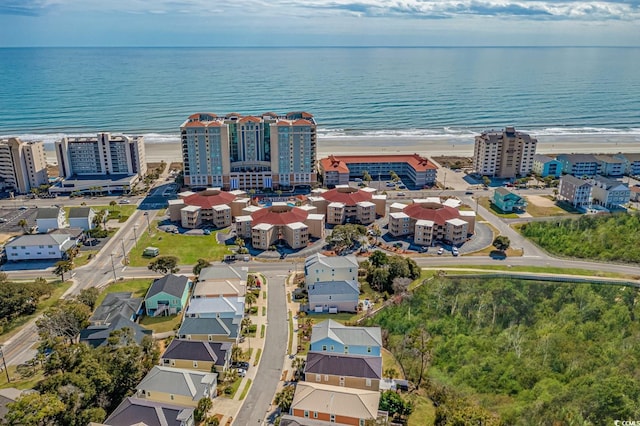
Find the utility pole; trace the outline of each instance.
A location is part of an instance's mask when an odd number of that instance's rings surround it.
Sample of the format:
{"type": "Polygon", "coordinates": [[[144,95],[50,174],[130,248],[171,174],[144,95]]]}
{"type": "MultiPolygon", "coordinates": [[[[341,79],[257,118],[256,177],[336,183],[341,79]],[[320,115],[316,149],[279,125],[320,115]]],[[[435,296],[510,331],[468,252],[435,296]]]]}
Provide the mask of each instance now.
{"type": "Polygon", "coordinates": [[[115,266],[113,258],[113,253],[110,253],[112,268],[114,279],[114,281],[117,281],[116,270],[115,271],[115,266]]]}
{"type": "Polygon", "coordinates": [[[133,226],[134,238],[135,246],[137,249],[137,235],[136,233],[137,229],[137,225],[135,225],[133,226]]]}
{"type": "Polygon", "coordinates": [[[11,382],[7,367],[3,349],[3,345],[0,345],[0,356],[2,359],[3,365],[6,375],[7,379],[7,383],[9,383],[11,382]]]}
{"type": "Polygon", "coordinates": [[[151,235],[151,231],[149,217],[149,213],[147,212],[145,212],[144,215],[146,217],[148,228],[148,234],[151,235]]]}
{"type": "Polygon", "coordinates": [[[124,265],[127,265],[128,262],[127,261],[126,251],[125,249],[124,238],[121,238],[122,247],[123,253],[123,259],[124,265]]]}

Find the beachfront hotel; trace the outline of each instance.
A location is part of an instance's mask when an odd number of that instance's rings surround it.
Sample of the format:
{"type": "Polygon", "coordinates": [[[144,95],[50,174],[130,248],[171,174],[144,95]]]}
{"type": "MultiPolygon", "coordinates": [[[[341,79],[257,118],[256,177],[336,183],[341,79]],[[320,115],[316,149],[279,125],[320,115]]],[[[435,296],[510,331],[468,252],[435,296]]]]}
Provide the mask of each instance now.
{"type": "Polygon", "coordinates": [[[388,179],[392,170],[406,183],[420,189],[433,186],[436,182],[437,166],[428,159],[417,154],[410,155],[376,155],[342,156],[331,155],[320,160],[320,172],[325,186],[330,187],[338,185],[348,185],[350,178],[362,178],[365,171],[375,180],[388,179]]]}
{"type": "Polygon", "coordinates": [[[377,194],[377,190],[373,188],[355,188],[348,185],[336,185],[334,189],[329,190],[319,189],[313,191],[311,196],[308,197],[310,204],[317,208],[318,213],[326,215],[326,223],[330,225],[337,225],[347,223],[356,223],[364,225],[368,225],[374,222],[378,216],[385,216],[386,202],[386,195],[382,194],[377,194]]]}
{"type": "Polygon", "coordinates": [[[185,185],[195,188],[219,187],[228,190],[244,190],[268,188],[277,189],[294,187],[300,185],[313,185],[316,181],[316,122],[311,114],[304,112],[293,112],[283,115],[267,113],[260,116],[245,116],[235,113],[220,116],[210,113],[196,113],[191,116],[180,126],[185,185]]]}
{"type": "Polygon", "coordinates": [[[55,143],[55,150],[58,162],[59,174],[64,180],[50,189],[50,192],[63,192],[86,191],[93,187],[101,187],[104,191],[121,190],[131,187],[138,179],[143,178],[147,170],[144,142],[143,136],[112,135],[108,133],[100,133],[93,137],[65,137],[55,143]]]}
{"type": "Polygon", "coordinates": [[[44,145],[42,141],[32,142],[23,142],[18,138],[0,139],[0,189],[22,194],[29,193],[32,188],[36,188],[41,185],[48,184],[48,178],[44,145]]]}
{"type": "Polygon", "coordinates": [[[531,171],[533,166],[537,143],[537,139],[533,138],[528,134],[516,131],[514,127],[506,127],[502,132],[484,132],[475,138],[474,153],[474,169],[479,175],[501,178],[513,178],[517,176],[527,176],[531,171]]]}
{"type": "Polygon", "coordinates": [[[186,191],[178,194],[178,199],[168,201],[169,205],[169,217],[172,222],[179,222],[183,228],[191,229],[198,228],[202,226],[212,226],[216,228],[222,228],[232,225],[232,219],[236,216],[242,215],[242,210],[250,205],[250,199],[244,191],[237,190],[233,191],[223,191],[219,188],[209,188],[198,192],[186,191]]]}

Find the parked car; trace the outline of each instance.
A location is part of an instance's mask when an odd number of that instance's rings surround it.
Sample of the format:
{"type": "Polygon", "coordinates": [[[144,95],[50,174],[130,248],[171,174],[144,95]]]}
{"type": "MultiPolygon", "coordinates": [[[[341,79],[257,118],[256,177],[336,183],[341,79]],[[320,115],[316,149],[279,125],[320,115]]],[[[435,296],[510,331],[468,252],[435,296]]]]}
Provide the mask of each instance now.
{"type": "Polygon", "coordinates": [[[395,187],[395,183],[391,182],[387,182],[386,185],[388,187],[395,187]]]}
{"type": "Polygon", "coordinates": [[[248,370],[250,366],[248,362],[242,361],[237,361],[239,362],[234,362],[231,364],[232,368],[248,370]]]}
{"type": "Polygon", "coordinates": [[[399,192],[396,194],[400,197],[402,197],[406,195],[404,192],[399,192]]]}
{"type": "Polygon", "coordinates": [[[130,204],[130,200],[126,199],[122,199],[118,201],[120,202],[118,203],[123,204],[130,204]]]}
{"type": "Polygon", "coordinates": [[[239,377],[245,377],[247,372],[245,369],[239,368],[238,367],[237,372],[239,377]]]}
{"type": "Polygon", "coordinates": [[[444,253],[444,249],[441,247],[440,247],[437,252],[438,255],[442,255],[444,253]]]}
{"type": "Polygon", "coordinates": [[[454,256],[458,256],[459,254],[459,252],[457,248],[455,247],[453,247],[452,250],[452,255],[454,256]]]}

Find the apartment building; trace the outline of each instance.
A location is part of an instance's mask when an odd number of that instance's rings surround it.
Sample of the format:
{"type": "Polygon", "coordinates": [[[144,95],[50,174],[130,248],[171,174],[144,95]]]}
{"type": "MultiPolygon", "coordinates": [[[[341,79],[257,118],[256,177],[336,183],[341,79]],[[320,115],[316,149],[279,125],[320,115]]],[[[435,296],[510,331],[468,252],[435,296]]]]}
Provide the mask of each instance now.
{"type": "Polygon", "coordinates": [[[562,173],[569,174],[578,177],[584,177],[582,176],[592,177],[598,174],[601,174],[601,163],[593,154],[560,154],[555,158],[562,163],[562,173]]]}
{"type": "Polygon", "coordinates": [[[243,116],[234,112],[221,117],[211,113],[197,113],[190,116],[180,127],[185,184],[194,188],[220,187],[226,190],[272,188],[289,188],[299,185],[313,185],[316,181],[316,122],[311,114],[304,112],[293,112],[283,115],[267,113],[260,116],[243,116]]]}
{"type": "Polygon", "coordinates": [[[374,222],[377,217],[385,215],[386,201],[386,195],[380,194],[376,194],[377,191],[373,188],[354,188],[347,185],[336,185],[335,189],[327,190],[319,189],[313,191],[313,195],[309,197],[309,201],[313,206],[317,208],[318,212],[326,215],[327,224],[342,224],[348,222],[363,224],[368,225],[374,222]]]}
{"type": "Polygon", "coordinates": [[[48,183],[48,177],[46,163],[46,159],[43,142],[39,141],[33,142],[23,142],[18,138],[0,139],[0,189],[22,194],[29,193],[31,189],[48,183]]]}
{"type": "Polygon", "coordinates": [[[562,163],[554,158],[539,154],[535,154],[533,161],[532,172],[541,177],[554,176],[552,177],[558,178],[562,173],[562,163]]]}
{"type": "Polygon", "coordinates": [[[474,153],[474,170],[481,175],[502,178],[511,178],[528,175],[532,170],[537,143],[537,139],[533,138],[528,134],[516,131],[514,127],[506,127],[502,132],[485,132],[475,138],[474,153]]]}
{"type": "Polygon", "coordinates": [[[581,208],[590,206],[592,201],[592,185],[588,182],[569,174],[561,177],[559,184],[558,194],[560,198],[565,200],[577,208],[581,208]]]}
{"type": "Polygon", "coordinates": [[[592,186],[591,192],[593,204],[599,205],[609,209],[621,208],[630,201],[631,193],[628,184],[612,179],[601,176],[596,176],[590,183],[592,186]]]}

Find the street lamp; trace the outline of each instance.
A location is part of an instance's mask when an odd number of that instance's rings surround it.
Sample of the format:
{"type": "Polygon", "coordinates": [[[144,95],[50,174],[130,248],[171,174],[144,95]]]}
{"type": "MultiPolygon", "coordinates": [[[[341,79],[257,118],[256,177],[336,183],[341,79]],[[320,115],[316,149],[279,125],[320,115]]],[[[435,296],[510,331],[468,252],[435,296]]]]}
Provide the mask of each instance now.
{"type": "Polygon", "coordinates": [[[148,227],[148,231],[149,235],[151,235],[151,231],[149,217],[149,213],[147,212],[145,212],[144,215],[146,218],[148,227]]]}
{"type": "Polygon", "coordinates": [[[117,281],[116,270],[115,271],[115,266],[113,258],[113,253],[110,253],[112,268],[114,279],[114,281],[117,281]]]}
{"type": "Polygon", "coordinates": [[[125,247],[124,240],[124,238],[121,238],[123,254],[123,261],[126,266],[127,263],[127,259],[125,247]]]}
{"type": "Polygon", "coordinates": [[[0,356],[2,359],[4,369],[6,374],[8,384],[9,383],[11,382],[7,367],[5,358],[4,356],[3,345],[0,345],[0,356]]]}

